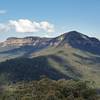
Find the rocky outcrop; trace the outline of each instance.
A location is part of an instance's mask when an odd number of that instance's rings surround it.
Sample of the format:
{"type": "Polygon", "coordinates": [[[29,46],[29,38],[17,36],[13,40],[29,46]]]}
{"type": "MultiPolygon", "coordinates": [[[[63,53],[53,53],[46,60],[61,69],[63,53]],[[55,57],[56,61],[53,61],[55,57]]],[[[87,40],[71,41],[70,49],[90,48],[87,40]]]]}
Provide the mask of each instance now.
{"type": "Polygon", "coordinates": [[[9,38],[5,41],[1,43],[2,47],[7,46],[27,46],[25,45],[31,46],[42,45],[46,45],[46,43],[51,39],[47,38],[33,37],[17,38],[13,37],[15,38],[11,37],[13,38],[9,38]]]}

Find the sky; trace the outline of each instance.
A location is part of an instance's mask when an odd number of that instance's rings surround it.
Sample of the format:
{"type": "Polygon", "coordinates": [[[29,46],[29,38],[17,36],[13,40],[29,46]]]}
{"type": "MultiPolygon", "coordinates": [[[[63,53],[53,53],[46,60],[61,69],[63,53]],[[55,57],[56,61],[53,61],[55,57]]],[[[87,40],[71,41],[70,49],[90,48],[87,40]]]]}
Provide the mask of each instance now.
{"type": "Polygon", "coordinates": [[[6,38],[11,37],[19,37],[32,36],[51,37],[55,37],[65,32],[71,31],[75,30],[92,37],[96,37],[100,39],[100,0],[0,0],[0,41],[4,41],[6,38]]]}

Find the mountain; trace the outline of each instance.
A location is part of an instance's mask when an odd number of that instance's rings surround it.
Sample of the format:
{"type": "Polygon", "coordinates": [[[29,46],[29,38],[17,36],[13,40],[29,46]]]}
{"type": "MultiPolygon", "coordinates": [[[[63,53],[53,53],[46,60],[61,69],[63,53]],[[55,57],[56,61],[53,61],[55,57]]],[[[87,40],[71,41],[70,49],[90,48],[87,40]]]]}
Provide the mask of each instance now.
{"type": "Polygon", "coordinates": [[[53,38],[45,38],[35,37],[15,38],[16,37],[9,38],[5,41],[0,44],[0,62],[1,60],[0,67],[0,77],[1,83],[5,81],[14,81],[12,82],[27,80],[40,79],[41,76],[45,75],[53,79],[58,79],[62,78],[80,80],[90,80],[95,82],[96,86],[96,87],[100,87],[100,42],[98,39],[91,37],[89,37],[85,35],[75,31],[70,31],[72,32],[65,33],[57,37],[53,38]]]}
{"type": "Polygon", "coordinates": [[[34,52],[44,48],[47,47],[48,43],[50,40],[50,38],[46,38],[34,37],[30,37],[20,38],[13,37],[9,38],[5,41],[1,43],[0,44],[0,56],[1,56],[0,60],[3,61],[7,59],[14,58],[26,55],[32,53],[30,52],[34,52]]]}
{"type": "Polygon", "coordinates": [[[60,47],[65,45],[67,46],[71,46],[73,48],[80,49],[80,50],[89,52],[95,54],[100,55],[100,41],[97,39],[93,37],[89,37],[76,31],[70,31],[72,32],[68,32],[61,35],[57,37],[53,38],[45,38],[37,37],[33,37],[29,36],[31,37],[19,38],[13,37],[9,38],[5,41],[1,43],[0,44],[0,61],[4,61],[8,59],[11,59],[19,57],[30,57],[30,55],[38,51],[40,51],[49,47],[56,47],[60,46],[60,47]]]}
{"type": "Polygon", "coordinates": [[[45,45],[45,43],[49,41],[51,39],[47,38],[33,37],[28,37],[22,38],[10,37],[12,38],[8,38],[5,42],[2,43],[2,47],[9,46],[23,46],[27,45],[31,46],[29,45],[34,46],[38,46],[36,45],[40,46],[45,45]]]}
{"type": "Polygon", "coordinates": [[[5,41],[1,43],[0,44],[0,54],[13,54],[11,53],[17,54],[21,52],[22,54],[21,56],[28,53],[29,54],[36,51],[37,53],[37,50],[41,50],[52,46],[59,46],[68,45],[74,48],[80,49],[86,51],[96,54],[99,54],[100,56],[100,41],[97,39],[93,37],[89,37],[80,33],[76,31],[70,31],[72,32],[65,33],[55,38],[48,38],[32,37],[19,38],[13,37],[9,38],[5,41]]]}
{"type": "Polygon", "coordinates": [[[64,37],[63,44],[67,43],[66,42],[74,48],[80,49],[86,51],[97,54],[100,54],[100,40],[97,39],[93,37],[89,37],[80,33],[79,33],[75,31],[71,31],[73,32],[65,33],[64,35],[65,39],[64,37]]]}

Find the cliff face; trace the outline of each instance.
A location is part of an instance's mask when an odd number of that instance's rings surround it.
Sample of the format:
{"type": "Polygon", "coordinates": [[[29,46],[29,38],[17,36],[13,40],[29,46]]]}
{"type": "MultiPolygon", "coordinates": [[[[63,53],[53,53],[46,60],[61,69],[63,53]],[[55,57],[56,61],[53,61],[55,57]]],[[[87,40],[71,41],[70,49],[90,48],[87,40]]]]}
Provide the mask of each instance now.
{"type": "Polygon", "coordinates": [[[34,46],[42,44],[40,45],[46,45],[46,44],[50,39],[49,38],[45,38],[33,37],[26,37],[24,38],[9,38],[5,41],[1,43],[2,47],[9,46],[24,46],[28,45],[29,46],[34,46]]]}
{"type": "Polygon", "coordinates": [[[14,39],[9,39],[5,41],[3,45],[5,46],[10,45],[20,46],[25,45],[31,45],[33,41],[29,39],[21,39],[18,38],[14,39]]]}

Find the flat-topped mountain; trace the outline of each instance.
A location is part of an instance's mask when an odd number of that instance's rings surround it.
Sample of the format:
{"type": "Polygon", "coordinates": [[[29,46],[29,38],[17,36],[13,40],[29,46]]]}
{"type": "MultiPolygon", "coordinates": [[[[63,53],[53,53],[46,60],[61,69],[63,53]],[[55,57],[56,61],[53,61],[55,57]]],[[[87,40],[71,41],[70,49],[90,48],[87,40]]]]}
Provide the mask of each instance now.
{"type": "Polygon", "coordinates": [[[57,46],[68,45],[74,48],[76,48],[90,52],[98,54],[100,54],[100,41],[97,39],[93,37],[89,37],[83,34],[76,31],[70,31],[72,32],[68,32],[61,35],[57,37],[53,38],[49,38],[33,37],[29,37],[19,38],[13,37],[9,38],[5,41],[1,43],[0,44],[1,49],[3,47],[11,47],[13,46],[22,48],[26,46],[27,48],[27,46],[31,46],[36,51],[37,49],[41,49],[53,46],[57,46]]]}
{"type": "Polygon", "coordinates": [[[49,78],[56,79],[64,78],[69,79],[74,79],[91,80],[95,82],[96,84],[96,86],[100,87],[100,41],[97,39],[96,38],[87,36],[81,33],[75,31],[71,31],[63,34],[54,38],[50,38],[32,37],[19,38],[13,37],[9,38],[5,41],[0,44],[0,81],[1,83],[5,81],[12,81],[16,82],[16,81],[40,79],[41,75],[45,75],[49,77],[49,78]]]}
{"type": "Polygon", "coordinates": [[[45,43],[49,41],[51,39],[47,38],[33,37],[26,37],[22,38],[13,37],[9,38],[5,41],[3,42],[2,43],[3,48],[5,46],[20,46],[31,45],[35,46],[36,45],[43,44],[45,41],[45,43]]]}

